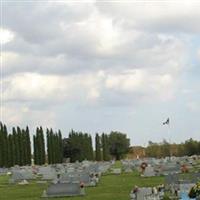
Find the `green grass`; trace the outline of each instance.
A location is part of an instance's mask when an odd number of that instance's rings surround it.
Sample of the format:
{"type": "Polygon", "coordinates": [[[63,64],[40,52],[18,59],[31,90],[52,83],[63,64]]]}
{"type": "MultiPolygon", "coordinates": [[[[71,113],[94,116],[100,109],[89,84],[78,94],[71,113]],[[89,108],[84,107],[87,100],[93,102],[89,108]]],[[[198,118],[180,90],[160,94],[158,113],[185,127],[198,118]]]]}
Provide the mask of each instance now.
{"type": "MultiPolygon", "coordinates": [[[[118,175],[110,175],[102,176],[100,182],[97,187],[86,188],[86,196],[82,197],[76,197],[70,198],[72,197],[58,198],[48,198],[52,200],[58,199],[57,200],[95,200],[111,200],[115,199],[120,200],[124,200],[129,199],[129,194],[131,190],[134,185],[141,186],[155,186],[164,182],[164,177],[154,177],[148,178],[140,177],[138,173],[136,172],[118,175]]],[[[39,200],[42,194],[43,190],[47,188],[47,184],[37,184],[36,182],[32,182],[28,185],[23,186],[19,185],[12,185],[8,184],[8,176],[0,176],[0,200],[39,200]]],[[[117,162],[115,167],[120,167],[120,163],[117,162]]]]}

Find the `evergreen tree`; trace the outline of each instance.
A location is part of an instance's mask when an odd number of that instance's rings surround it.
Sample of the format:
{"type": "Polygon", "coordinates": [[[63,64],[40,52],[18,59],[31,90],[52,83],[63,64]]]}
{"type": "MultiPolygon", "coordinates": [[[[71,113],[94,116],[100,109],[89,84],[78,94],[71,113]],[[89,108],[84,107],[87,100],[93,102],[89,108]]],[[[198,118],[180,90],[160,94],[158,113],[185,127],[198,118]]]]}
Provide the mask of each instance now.
{"type": "Polygon", "coordinates": [[[50,129],[49,138],[49,145],[50,159],[51,162],[49,163],[52,164],[54,163],[54,152],[53,154],[54,149],[52,148],[54,148],[53,141],[53,131],[54,130],[50,129]]]}
{"type": "Polygon", "coordinates": [[[111,155],[117,160],[121,159],[124,155],[128,153],[129,148],[130,144],[130,140],[127,138],[126,134],[125,134],[118,132],[111,132],[109,136],[109,145],[110,149],[109,150],[111,155]]]}
{"type": "Polygon", "coordinates": [[[42,127],[38,128],[37,126],[36,131],[36,135],[34,137],[34,150],[35,164],[40,165],[45,164],[45,147],[44,136],[42,127]]]}
{"type": "Polygon", "coordinates": [[[62,135],[60,129],[58,132],[59,144],[58,143],[59,152],[59,156],[58,154],[59,158],[59,163],[62,163],[63,161],[63,148],[62,135]]]}
{"type": "Polygon", "coordinates": [[[3,166],[8,167],[8,137],[7,128],[5,124],[3,126],[3,166]]]}
{"type": "Polygon", "coordinates": [[[37,146],[36,142],[37,144],[36,137],[34,134],[33,139],[33,143],[34,149],[33,147],[34,151],[33,153],[34,155],[34,164],[37,165],[38,165],[38,157],[37,153],[38,155],[37,150],[37,146]]]}
{"type": "Polygon", "coordinates": [[[110,160],[109,147],[108,135],[103,133],[102,136],[102,152],[103,160],[106,161],[110,160]]]}
{"type": "Polygon", "coordinates": [[[11,134],[11,140],[10,138],[11,142],[12,150],[11,149],[12,156],[11,154],[12,161],[12,165],[10,166],[14,166],[15,165],[16,157],[16,150],[15,145],[14,136],[15,135],[11,134]]]}
{"type": "Polygon", "coordinates": [[[23,166],[27,164],[27,153],[26,138],[26,133],[24,129],[22,129],[21,134],[22,150],[23,148],[22,154],[22,159],[23,157],[22,161],[22,164],[23,166]]]}
{"type": "Polygon", "coordinates": [[[25,138],[26,136],[26,142],[27,156],[27,162],[26,163],[27,165],[31,165],[31,144],[29,130],[28,125],[26,128],[25,134],[26,132],[25,138]]]}
{"type": "Polygon", "coordinates": [[[13,127],[12,131],[14,143],[14,151],[15,149],[14,154],[14,156],[15,154],[14,159],[15,157],[14,162],[15,165],[19,165],[20,163],[20,155],[19,144],[18,135],[15,128],[13,127]]]}
{"type": "Polygon", "coordinates": [[[45,146],[44,135],[42,127],[40,127],[40,136],[38,137],[40,137],[41,153],[40,151],[41,155],[40,156],[41,164],[45,164],[46,159],[45,158],[45,146]]]}
{"type": "Polygon", "coordinates": [[[99,133],[96,133],[95,140],[96,154],[96,161],[101,161],[101,149],[100,138],[98,134],[99,133]]]}
{"type": "Polygon", "coordinates": [[[19,146],[19,163],[18,163],[21,167],[24,163],[24,154],[23,141],[22,132],[20,128],[21,127],[17,127],[17,138],[19,146]]]}
{"type": "Polygon", "coordinates": [[[3,141],[4,143],[3,136],[3,126],[1,121],[0,123],[0,167],[3,167],[3,153],[4,149],[3,148],[4,146],[3,141]]]}
{"type": "Polygon", "coordinates": [[[89,156],[90,154],[89,160],[93,160],[94,158],[93,151],[92,138],[90,134],[89,137],[89,156]]]}
{"type": "Polygon", "coordinates": [[[12,135],[9,134],[8,137],[8,147],[7,145],[8,149],[8,158],[7,167],[9,167],[13,166],[13,144],[12,135]]]}
{"type": "Polygon", "coordinates": [[[50,154],[51,156],[50,151],[51,151],[50,144],[50,133],[48,127],[46,133],[47,149],[47,152],[48,164],[51,164],[51,157],[50,154]]]}

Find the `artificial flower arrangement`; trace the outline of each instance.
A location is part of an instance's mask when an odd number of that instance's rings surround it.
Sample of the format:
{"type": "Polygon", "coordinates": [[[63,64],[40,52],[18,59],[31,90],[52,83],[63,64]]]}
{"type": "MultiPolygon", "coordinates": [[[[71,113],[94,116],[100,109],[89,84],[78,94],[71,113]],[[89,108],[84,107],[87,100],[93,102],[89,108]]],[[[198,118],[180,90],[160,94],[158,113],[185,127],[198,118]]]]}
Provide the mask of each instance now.
{"type": "Polygon", "coordinates": [[[197,182],[195,186],[192,187],[189,193],[189,197],[192,198],[197,198],[195,199],[200,200],[200,181],[198,182],[197,182]]]}

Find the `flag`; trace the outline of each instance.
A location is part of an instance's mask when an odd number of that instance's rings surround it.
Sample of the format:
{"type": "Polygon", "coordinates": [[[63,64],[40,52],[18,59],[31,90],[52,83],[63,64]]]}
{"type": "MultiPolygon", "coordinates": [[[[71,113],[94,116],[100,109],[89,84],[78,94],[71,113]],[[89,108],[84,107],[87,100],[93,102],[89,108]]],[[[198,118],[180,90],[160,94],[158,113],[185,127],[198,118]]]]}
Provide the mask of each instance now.
{"type": "Polygon", "coordinates": [[[169,125],[169,118],[167,118],[167,119],[164,123],[163,121],[163,125],[169,125]]]}

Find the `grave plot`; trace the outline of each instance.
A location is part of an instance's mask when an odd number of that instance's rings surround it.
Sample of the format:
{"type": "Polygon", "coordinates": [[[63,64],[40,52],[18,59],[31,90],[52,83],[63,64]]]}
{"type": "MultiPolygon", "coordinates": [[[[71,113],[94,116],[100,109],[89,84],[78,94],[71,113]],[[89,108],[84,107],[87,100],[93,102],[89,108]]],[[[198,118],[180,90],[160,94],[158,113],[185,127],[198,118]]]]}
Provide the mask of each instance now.
{"type": "Polygon", "coordinates": [[[49,166],[45,167],[40,167],[39,170],[38,174],[42,176],[42,180],[55,180],[57,178],[57,174],[55,169],[49,166]]]}
{"type": "Polygon", "coordinates": [[[104,174],[110,169],[110,165],[105,164],[101,164],[103,165],[100,165],[98,169],[100,174],[104,174]]]}
{"type": "Polygon", "coordinates": [[[17,183],[25,180],[28,181],[26,180],[30,180],[34,179],[34,177],[31,171],[29,170],[25,170],[21,169],[23,170],[13,170],[11,177],[9,180],[9,183],[17,183]]]}
{"type": "Polygon", "coordinates": [[[84,183],[84,186],[96,186],[98,181],[94,174],[91,174],[87,173],[85,174],[81,174],[80,177],[80,182],[84,183]]]}
{"type": "Polygon", "coordinates": [[[62,174],[59,180],[60,182],[65,183],[72,183],[73,182],[71,177],[73,177],[69,175],[71,174],[66,173],[64,174],[62,174]]]}
{"type": "Polygon", "coordinates": [[[130,173],[134,171],[132,170],[133,168],[133,166],[131,162],[129,161],[122,161],[123,169],[123,171],[126,173],[130,173]]]}
{"type": "Polygon", "coordinates": [[[151,177],[156,175],[154,168],[151,166],[147,166],[144,171],[143,176],[146,177],[151,177]]]}
{"type": "Polygon", "coordinates": [[[48,197],[46,198],[53,197],[63,197],[76,196],[80,196],[85,195],[85,191],[83,186],[82,186],[78,183],[55,183],[57,184],[52,184],[48,187],[46,191],[44,191],[42,197],[48,197]]]}
{"type": "Polygon", "coordinates": [[[166,164],[161,167],[160,175],[177,174],[181,173],[181,166],[179,164],[175,163],[168,163],[170,164],[166,164]]]}
{"type": "Polygon", "coordinates": [[[191,189],[195,184],[197,179],[195,179],[193,178],[194,174],[188,174],[188,176],[184,175],[174,174],[175,175],[171,174],[167,176],[166,175],[165,184],[165,188],[170,194],[170,198],[188,199],[191,199],[189,198],[189,194],[191,190],[191,189]]]}
{"type": "Polygon", "coordinates": [[[157,188],[155,187],[151,188],[153,187],[136,187],[131,191],[130,196],[130,200],[159,200],[163,199],[164,194],[164,190],[162,187],[162,190],[157,190],[157,188]]]}

